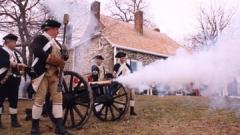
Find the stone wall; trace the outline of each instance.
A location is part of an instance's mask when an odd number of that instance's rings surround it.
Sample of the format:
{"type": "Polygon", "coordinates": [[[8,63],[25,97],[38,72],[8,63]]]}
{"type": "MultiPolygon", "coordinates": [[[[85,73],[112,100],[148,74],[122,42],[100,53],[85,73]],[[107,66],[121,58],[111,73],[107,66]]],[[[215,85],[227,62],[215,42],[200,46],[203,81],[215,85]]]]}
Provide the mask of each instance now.
{"type": "Polygon", "coordinates": [[[164,59],[166,59],[166,57],[162,57],[154,55],[144,53],[132,51],[127,50],[123,49],[117,49],[117,52],[122,51],[126,53],[128,57],[129,60],[131,58],[133,60],[141,61],[143,65],[144,66],[145,66],[157,60],[164,59]]]}
{"type": "Polygon", "coordinates": [[[79,73],[84,76],[88,76],[91,70],[91,67],[94,62],[93,57],[97,55],[101,55],[105,58],[104,62],[105,68],[106,66],[106,71],[112,73],[113,65],[113,49],[109,43],[103,37],[99,36],[98,36],[93,39],[81,45],[73,50],[70,51],[70,58],[66,67],[66,69],[75,71],[75,72],[79,73]]]}

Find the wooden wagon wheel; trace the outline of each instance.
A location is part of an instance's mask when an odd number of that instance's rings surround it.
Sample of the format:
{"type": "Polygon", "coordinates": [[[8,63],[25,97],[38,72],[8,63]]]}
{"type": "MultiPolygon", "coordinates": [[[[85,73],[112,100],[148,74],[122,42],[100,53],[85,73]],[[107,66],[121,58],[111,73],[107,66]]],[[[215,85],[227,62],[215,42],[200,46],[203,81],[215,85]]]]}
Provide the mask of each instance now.
{"type": "Polygon", "coordinates": [[[126,113],[128,109],[129,105],[129,98],[128,93],[125,89],[120,83],[116,82],[112,82],[111,84],[102,85],[98,85],[92,86],[92,88],[95,100],[94,101],[93,109],[95,116],[99,119],[103,121],[113,121],[121,119],[126,113]]]}
{"type": "Polygon", "coordinates": [[[63,115],[64,123],[65,127],[70,128],[81,128],[89,118],[91,114],[92,110],[92,104],[93,102],[92,93],[91,89],[86,81],[78,74],[74,72],[69,71],[65,71],[64,74],[64,79],[63,84],[64,88],[63,95],[63,99],[64,117],[63,115]]]}

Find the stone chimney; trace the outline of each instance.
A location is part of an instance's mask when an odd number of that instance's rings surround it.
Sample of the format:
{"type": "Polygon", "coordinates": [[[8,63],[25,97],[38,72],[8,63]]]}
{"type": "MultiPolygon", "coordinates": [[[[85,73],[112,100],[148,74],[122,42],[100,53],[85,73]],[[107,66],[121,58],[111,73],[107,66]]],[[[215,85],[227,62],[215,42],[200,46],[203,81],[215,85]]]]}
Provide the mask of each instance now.
{"type": "Polygon", "coordinates": [[[96,1],[94,1],[91,5],[91,11],[94,15],[99,22],[100,20],[100,2],[96,1]]]}
{"type": "Polygon", "coordinates": [[[136,32],[141,35],[143,35],[143,12],[141,11],[137,11],[134,15],[135,19],[134,17],[134,23],[136,32]]]}

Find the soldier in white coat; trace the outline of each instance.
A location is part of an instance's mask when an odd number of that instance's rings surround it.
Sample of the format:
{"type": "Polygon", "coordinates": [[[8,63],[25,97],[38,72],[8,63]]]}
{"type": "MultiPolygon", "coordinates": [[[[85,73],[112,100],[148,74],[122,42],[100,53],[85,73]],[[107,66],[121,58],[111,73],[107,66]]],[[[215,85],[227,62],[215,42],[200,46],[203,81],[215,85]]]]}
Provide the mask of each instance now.
{"type": "MultiPolygon", "coordinates": [[[[120,62],[114,65],[113,72],[113,76],[116,78],[120,76],[124,76],[128,74],[131,74],[132,72],[131,66],[127,63],[126,58],[126,53],[122,52],[118,52],[115,57],[119,59],[120,62]]],[[[130,115],[137,115],[135,111],[135,90],[131,89],[129,90],[130,94],[130,115]]]]}

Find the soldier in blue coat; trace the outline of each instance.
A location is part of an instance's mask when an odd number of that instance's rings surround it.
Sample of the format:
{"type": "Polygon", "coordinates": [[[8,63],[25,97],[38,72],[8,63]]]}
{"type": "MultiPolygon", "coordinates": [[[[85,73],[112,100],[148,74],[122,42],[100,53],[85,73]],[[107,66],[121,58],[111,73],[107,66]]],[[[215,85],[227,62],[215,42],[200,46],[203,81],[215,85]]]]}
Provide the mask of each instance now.
{"type": "Polygon", "coordinates": [[[21,79],[21,72],[19,71],[23,71],[25,66],[26,65],[22,64],[17,54],[14,50],[18,38],[16,35],[12,34],[8,34],[3,38],[4,42],[4,46],[0,48],[0,98],[0,128],[4,128],[2,123],[1,118],[3,107],[3,103],[6,97],[7,99],[8,97],[9,105],[9,110],[11,117],[11,126],[15,128],[16,127],[21,127],[21,126],[18,121],[17,114],[18,95],[18,91],[21,79]]]}
{"type": "Polygon", "coordinates": [[[91,68],[92,76],[92,81],[104,81],[106,78],[105,74],[106,76],[106,73],[105,68],[103,64],[103,62],[104,58],[100,55],[96,55],[94,58],[95,62],[92,66],[91,68]]]}
{"type": "Polygon", "coordinates": [[[55,133],[61,135],[71,135],[64,127],[63,122],[63,107],[62,105],[63,101],[62,92],[58,92],[59,75],[60,69],[64,68],[66,57],[62,57],[61,53],[63,50],[62,46],[57,42],[56,38],[59,32],[59,29],[61,25],[58,21],[49,19],[45,21],[41,28],[44,32],[40,35],[36,36],[30,46],[32,48],[35,59],[32,66],[35,72],[35,76],[37,76],[33,81],[33,87],[36,92],[34,99],[34,102],[32,110],[32,124],[31,135],[40,135],[39,125],[39,121],[43,110],[43,106],[47,93],[49,93],[51,97],[52,103],[52,113],[54,117],[55,133]]]}

